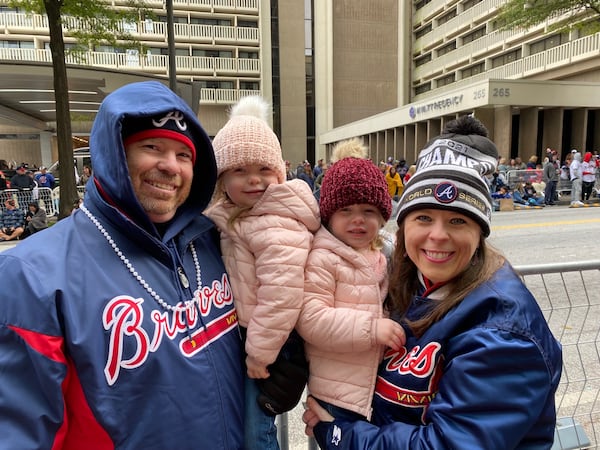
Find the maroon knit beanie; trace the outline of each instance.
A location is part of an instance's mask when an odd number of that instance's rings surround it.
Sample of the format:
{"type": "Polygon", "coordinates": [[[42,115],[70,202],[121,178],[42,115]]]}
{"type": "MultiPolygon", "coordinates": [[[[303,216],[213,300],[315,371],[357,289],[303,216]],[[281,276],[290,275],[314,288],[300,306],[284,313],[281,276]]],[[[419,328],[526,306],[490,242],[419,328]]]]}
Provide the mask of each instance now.
{"type": "Polygon", "coordinates": [[[322,222],[327,225],[331,217],[337,210],[350,205],[366,203],[377,207],[386,221],[390,218],[392,207],[387,185],[384,175],[370,160],[353,157],[347,157],[337,161],[327,171],[324,177],[320,192],[320,210],[322,222]]]}

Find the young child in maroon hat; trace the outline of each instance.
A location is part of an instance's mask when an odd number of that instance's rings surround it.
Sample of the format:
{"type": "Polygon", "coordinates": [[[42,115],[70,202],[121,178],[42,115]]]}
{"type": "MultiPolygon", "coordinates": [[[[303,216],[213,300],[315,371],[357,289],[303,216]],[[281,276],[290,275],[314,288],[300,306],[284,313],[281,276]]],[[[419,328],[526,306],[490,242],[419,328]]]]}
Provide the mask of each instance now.
{"type": "Polygon", "coordinates": [[[369,418],[378,365],[387,346],[398,350],[405,342],[404,330],[399,324],[385,317],[383,302],[387,294],[388,280],[387,261],[381,250],[383,244],[378,233],[391,215],[392,205],[384,175],[366,156],[366,148],[357,138],[338,143],[334,150],[332,167],[325,174],[321,188],[320,205],[322,227],[316,234],[306,267],[304,303],[296,329],[305,340],[305,348],[309,364],[308,392],[336,417],[344,417],[352,420],[369,418]]]}

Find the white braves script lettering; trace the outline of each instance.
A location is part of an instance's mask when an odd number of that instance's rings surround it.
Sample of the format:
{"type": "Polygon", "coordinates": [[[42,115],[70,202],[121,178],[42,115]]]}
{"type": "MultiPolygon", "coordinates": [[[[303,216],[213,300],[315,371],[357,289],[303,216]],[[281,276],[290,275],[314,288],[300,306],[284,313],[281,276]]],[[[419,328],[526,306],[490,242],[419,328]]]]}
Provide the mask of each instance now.
{"type": "Polygon", "coordinates": [[[107,360],[104,371],[107,383],[112,386],[118,378],[121,369],[133,369],[142,366],[150,353],[158,350],[165,335],[171,341],[180,333],[184,333],[195,328],[198,323],[199,313],[204,317],[209,316],[213,307],[220,309],[233,304],[233,296],[231,292],[227,276],[223,275],[221,280],[214,280],[211,286],[204,286],[194,292],[193,307],[181,311],[167,312],[155,309],[150,312],[150,318],[154,325],[154,331],[151,338],[148,333],[143,327],[144,310],[142,306],[144,299],[123,295],[112,298],[104,308],[102,319],[104,328],[110,332],[110,336],[107,360]],[[124,348],[128,349],[128,355],[124,354],[124,348]]]}

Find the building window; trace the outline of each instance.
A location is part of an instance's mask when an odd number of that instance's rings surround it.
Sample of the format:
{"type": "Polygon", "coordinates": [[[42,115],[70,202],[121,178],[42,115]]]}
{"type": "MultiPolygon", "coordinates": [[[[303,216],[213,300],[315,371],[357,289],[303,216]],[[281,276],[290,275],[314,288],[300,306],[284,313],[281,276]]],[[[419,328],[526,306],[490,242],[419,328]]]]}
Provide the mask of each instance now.
{"type": "Polygon", "coordinates": [[[192,56],[201,57],[224,58],[233,58],[233,52],[231,51],[220,50],[204,49],[192,49],[192,56]]]}
{"type": "Polygon", "coordinates": [[[471,42],[484,36],[485,36],[486,32],[486,27],[485,25],[475,30],[464,36],[463,36],[462,40],[463,44],[465,44],[471,42]]]}
{"type": "Polygon", "coordinates": [[[218,89],[234,89],[234,82],[232,81],[226,81],[206,80],[202,80],[198,82],[201,87],[201,88],[218,89]]]}
{"type": "Polygon", "coordinates": [[[530,54],[534,54],[542,52],[558,46],[563,43],[568,42],[568,36],[565,36],[558,34],[549,37],[537,42],[530,44],[530,54]]]}
{"type": "Polygon", "coordinates": [[[447,22],[455,17],[456,17],[457,13],[456,8],[454,8],[437,19],[437,24],[438,26],[447,22]]]}
{"type": "Polygon", "coordinates": [[[455,40],[441,47],[437,50],[437,56],[439,57],[452,51],[456,49],[456,42],[455,40]]]}
{"type": "Polygon", "coordinates": [[[433,24],[429,23],[423,27],[415,32],[415,39],[418,39],[431,32],[432,30],[432,25],[433,24]]]}
{"type": "Polygon", "coordinates": [[[415,3],[415,9],[418,10],[422,8],[426,5],[430,3],[432,1],[430,0],[420,0],[415,3]]]}
{"type": "Polygon", "coordinates": [[[455,73],[452,73],[448,75],[437,80],[436,81],[437,87],[441,87],[455,82],[455,73]]]}
{"type": "Polygon", "coordinates": [[[238,20],[237,25],[239,27],[258,28],[258,23],[254,21],[240,20],[238,20]]]}
{"type": "Polygon", "coordinates": [[[415,87],[415,95],[417,95],[422,94],[431,90],[431,83],[430,81],[415,87]]]}
{"type": "Polygon", "coordinates": [[[496,57],[492,58],[491,63],[492,61],[492,68],[499,67],[508,64],[517,60],[521,59],[522,55],[521,49],[517,49],[515,50],[496,57]]]}
{"type": "Polygon", "coordinates": [[[258,59],[258,52],[242,51],[241,49],[238,54],[238,57],[244,59],[258,59]]]}
{"type": "Polygon", "coordinates": [[[258,91],[259,89],[259,83],[256,81],[241,81],[239,82],[240,90],[253,90],[258,91]]]}
{"type": "Polygon", "coordinates": [[[468,78],[483,72],[485,71],[485,64],[486,63],[482,62],[480,63],[472,66],[461,71],[461,77],[464,78],[468,78]]]}
{"type": "Polygon", "coordinates": [[[463,10],[466,10],[471,8],[482,1],[483,0],[467,0],[463,2],[463,10]]]}
{"type": "Polygon", "coordinates": [[[35,44],[31,41],[22,41],[0,40],[0,48],[14,48],[33,49],[35,44]]]}
{"type": "Polygon", "coordinates": [[[431,53],[428,53],[415,59],[415,66],[418,67],[427,63],[431,61],[432,60],[432,56],[431,53]]]}

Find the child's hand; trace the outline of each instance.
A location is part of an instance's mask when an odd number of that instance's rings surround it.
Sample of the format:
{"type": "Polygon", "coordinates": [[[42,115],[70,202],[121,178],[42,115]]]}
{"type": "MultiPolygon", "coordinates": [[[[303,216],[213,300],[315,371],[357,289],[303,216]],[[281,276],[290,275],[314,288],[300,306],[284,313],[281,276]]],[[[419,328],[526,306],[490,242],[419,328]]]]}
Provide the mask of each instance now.
{"type": "Polygon", "coordinates": [[[390,319],[384,318],[377,320],[376,338],[377,344],[388,346],[394,350],[398,351],[405,344],[406,340],[405,332],[401,325],[390,319]]]}
{"type": "Polygon", "coordinates": [[[306,424],[305,432],[309,437],[314,437],[313,428],[320,422],[331,422],[336,419],[328,413],[325,409],[321,407],[318,403],[312,396],[307,396],[306,409],[302,417],[303,422],[306,424]]]}
{"type": "Polygon", "coordinates": [[[269,373],[265,365],[261,364],[253,357],[247,356],[246,361],[247,373],[249,378],[257,379],[261,379],[268,378],[270,374],[269,373]]]}

